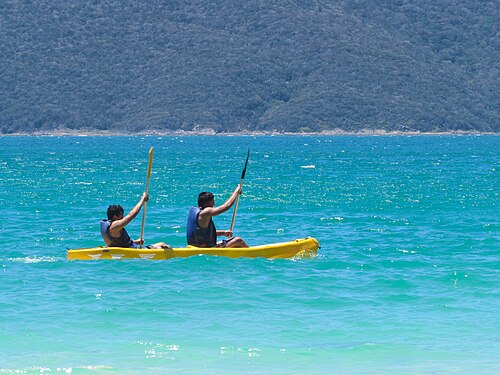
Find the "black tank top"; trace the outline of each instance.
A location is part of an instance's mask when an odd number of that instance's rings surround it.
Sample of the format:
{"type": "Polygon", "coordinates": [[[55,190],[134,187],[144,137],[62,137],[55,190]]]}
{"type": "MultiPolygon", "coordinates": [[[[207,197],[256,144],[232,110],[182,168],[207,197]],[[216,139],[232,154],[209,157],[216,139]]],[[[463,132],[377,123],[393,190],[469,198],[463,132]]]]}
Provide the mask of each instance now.
{"type": "Polygon", "coordinates": [[[112,237],[109,229],[113,221],[107,220],[102,220],[100,224],[101,224],[101,233],[103,238],[105,242],[108,247],[124,247],[131,248],[135,247],[133,242],[125,228],[123,228],[121,235],[118,237],[112,237]]]}

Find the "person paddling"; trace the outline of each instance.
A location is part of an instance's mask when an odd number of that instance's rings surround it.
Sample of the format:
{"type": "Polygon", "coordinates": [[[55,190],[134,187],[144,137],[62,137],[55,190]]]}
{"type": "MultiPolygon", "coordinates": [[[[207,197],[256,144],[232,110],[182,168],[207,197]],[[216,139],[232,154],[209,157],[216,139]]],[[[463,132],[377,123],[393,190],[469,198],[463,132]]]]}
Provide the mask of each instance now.
{"type": "Polygon", "coordinates": [[[198,207],[192,207],[189,213],[187,223],[187,239],[188,245],[199,247],[249,247],[241,237],[232,237],[233,233],[231,230],[223,231],[217,231],[214,223],[211,217],[217,216],[225,212],[231,208],[237,198],[242,192],[241,184],[239,184],[230,197],[225,203],[217,207],[215,207],[214,195],[210,192],[201,192],[198,197],[198,207]],[[217,236],[225,236],[229,239],[217,243],[217,236]]]}
{"type": "MultiPolygon", "coordinates": [[[[138,248],[136,247],[144,242],[140,239],[136,240],[132,240],[125,228],[139,213],[145,202],[149,201],[149,196],[147,193],[143,193],[142,197],[132,210],[124,217],[124,209],[119,205],[111,205],[108,207],[107,214],[108,219],[100,221],[101,234],[105,242],[108,247],[138,248]]],[[[163,242],[159,242],[145,247],[150,248],[159,248],[170,249],[170,246],[163,242]]]]}

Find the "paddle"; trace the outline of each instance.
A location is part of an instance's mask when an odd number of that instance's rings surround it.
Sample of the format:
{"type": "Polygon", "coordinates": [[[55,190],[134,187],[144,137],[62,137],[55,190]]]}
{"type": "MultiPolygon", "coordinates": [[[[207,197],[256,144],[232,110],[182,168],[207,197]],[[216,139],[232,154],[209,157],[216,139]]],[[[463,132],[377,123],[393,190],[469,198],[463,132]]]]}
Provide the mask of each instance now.
{"type": "MultiPolygon", "coordinates": [[[[236,201],[234,210],[232,218],[231,226],[230,227],[230,231],[233,231],[235,221],[236,213],[238,208],[239,198],[240,200],[240,195],[238,195],[236,201]]],[[[247,156],[244,168],[241,175],[240,185],[243,185],[243,183],[245,176],[248,162],[249,158],[249,148],[248,151],[247,156]]]]}
{"type": "MultiPolygon", "coordinates": [[[[145,192],[147,195],[149,186],[152,167],[153,156],[154,152],[154,148],[152,147],[151,146],[149,153],[149,162],[148,166],[146,184],[145,192]]],[[[146,208],[147,202],[144,202],[143,209],[143,214],[141,231],[140,240],[141,240],[140,247],[142,249],[144,237],[144,232],[146,213],[146,208]]]]}

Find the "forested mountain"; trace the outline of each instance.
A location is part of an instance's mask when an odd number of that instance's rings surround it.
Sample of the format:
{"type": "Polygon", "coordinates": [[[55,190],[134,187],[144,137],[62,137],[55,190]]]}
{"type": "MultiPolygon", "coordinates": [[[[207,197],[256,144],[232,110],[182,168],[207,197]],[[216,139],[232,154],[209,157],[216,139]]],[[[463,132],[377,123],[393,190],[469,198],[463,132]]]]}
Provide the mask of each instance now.
{"type": "Polygon", "coordinates": [[[500,131],[499,99],[499,1],[419,0],[274,0],[151,0],[147,1],[115,0],[3,0],[0,4],[0,133],[52,132],[60,130],[142,132],[212,129],[216,132],[263,131],[294,132],[333,130],[359,131],[363,129],[395,131],[500,131]]]}

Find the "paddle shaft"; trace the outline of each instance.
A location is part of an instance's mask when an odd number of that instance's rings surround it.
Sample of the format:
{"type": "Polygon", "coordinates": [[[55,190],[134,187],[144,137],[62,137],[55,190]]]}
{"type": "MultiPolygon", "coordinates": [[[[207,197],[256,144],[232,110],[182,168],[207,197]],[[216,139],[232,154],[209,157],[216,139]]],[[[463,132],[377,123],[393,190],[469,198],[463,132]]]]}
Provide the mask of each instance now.
{"type": "MultiPolygon", "coordinates": [[[[233,213],[230,229],[231,233],[233,231],[235,220],[239,202],[240,196],[239,194],[236,199],[235,206],[233,213]]],[[[243,184],[243,183],[245,176],[248,162],[249,158],[249,149],[248,151],[247,156],[244,168],[242,172],[240,183],[241,187],[243,184]]]]}
{"type": "MultiPolygon", "coordinates": [[[[240,197],[239,193],[236,199],[235,206],[233,213],[230,229],[230,231],[233,231],[236,215],[237,209],[238,209],[238,205],[240,197]]],[[[240,180],[240,185],[244,184],[243,183],[243,179],[240,180]]]]}
{"type": "MultiPolygon", "coordinates": [[[[149,160],[147,174],[145,193],[147,194],[148,192],[150,182],[150,178],[151,174],[153,157],[154,151],[153,147],[151,147],[149,153],[149,160]]],[[[145,223],[146,215],[147,202],[144,202],[143,209],[143,214],[141,230],[140,239],[141,241],[140,246],[141,250],[143,246],[144,234],[145,223]]]]}

